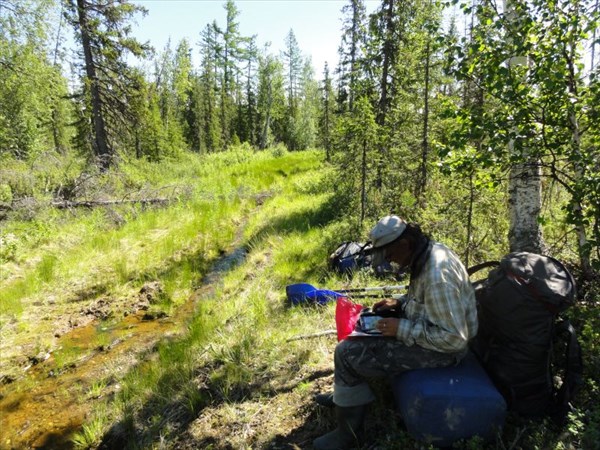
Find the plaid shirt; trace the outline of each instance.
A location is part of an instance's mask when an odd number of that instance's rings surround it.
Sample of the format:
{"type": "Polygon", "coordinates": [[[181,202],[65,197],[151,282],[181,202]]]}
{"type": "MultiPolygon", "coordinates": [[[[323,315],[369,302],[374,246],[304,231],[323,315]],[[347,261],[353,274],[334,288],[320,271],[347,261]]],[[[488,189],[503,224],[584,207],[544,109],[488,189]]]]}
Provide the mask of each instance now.
{"type": "Polygon", "coordinates": [[[401,318],[396,335],[398,340],[409,346],[416,344],[424,348],[441,352],[456,352],[466,349],[468,341],[476,335],[478,326],[474,291],[465,268],[455,253],[441,243],[434,243],[430,255],[417,278],[412,280],[403,303],[405,318],[401,318]]]}

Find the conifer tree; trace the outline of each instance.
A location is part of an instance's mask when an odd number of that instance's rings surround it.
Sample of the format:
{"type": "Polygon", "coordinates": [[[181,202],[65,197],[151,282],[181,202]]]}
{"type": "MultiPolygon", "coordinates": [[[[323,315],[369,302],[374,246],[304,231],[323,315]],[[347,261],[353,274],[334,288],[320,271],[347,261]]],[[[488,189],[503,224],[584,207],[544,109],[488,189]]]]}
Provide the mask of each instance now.
{"type": "Polygon", "coordinates": [[[222,144],[226,146],[230,144],[233,137],[234,129],[236,99],[241,91],[239,84],[240,74],[240,67],[238,65],[243,58],[244,50],[244,45],[248,42],[248,38],[241,36],[237,19],[239,12],[233,0],[228,0],[224,7],[226,10],[226,23],[224,29],[215,26],[219,45],[216,46],[217,66],[220,71],[220,123],[222,144]]]}
{"type": "Polygon", "coordinates": [[[364,58],[363,54],[366,40],[366,12],[364,0],[351,0],[341,9],[344,16],[343,23],[341,44],[339,48],[340,59],[338,67],[339,79],[339,89],[347,93],[341,101],[347,100],[348,104],[348,109],[352,111],[354,99],[358,92],[358,83],[363,71],[364,58]]]}
{"type": "Polygon", "coordinates": [[[198,88],[199,92],[200,103],[198,107],[198,117],[200,118],[199,131],[201,136],[199,140],[199,149],[200,153],[217,151],[221,149],[221,135],[219,116],[217,92],[218,92],[217,77],[217,53],[218,49],[217,34],[217,26],[215,22],[207,25],[201,34],[201,56],[202,58],[200,80],[198,88]]]}
{"type": "Polygon", "coordinates": [[[144,57],[149,47],[141,44],[130,36],[131,29],[128,23],[135,14],[146,10],[123,0],[106,2],[99,0],[65,0],[68,8],[68,18],[75,30],[77,39],[81,47],[81,57],[83,72],[82,81],[83,93],[89,106],[89,120],[91,125],[93,154],[102,169],[106,169],[113,163],[120,134],[131,131],[132,118],[128,99],[133,93],[131,86],[132,77],[131,72],[125,61],[125,57],[128,52],[138,57],[144,57]]]}
{"type": "Polygon", "coordinates": [[[285,39],[285,48],[283,52],[283,62],[286,72],[286,80],[287,102],[288,109],[287,112],[287,121],[284,142],[291,151],[300,148],[300,144],[297,139],[298,115],[298,109],[301,90],[301,84],[302,72],[304,65],[303,57],[294,33],[291,28],[285,39]]]}
{"type": "Polygon", "coordinates": [[[321,103],[319,125],[319,145],[325,148],[326,154],[326,160],[330,161],[331,155],[332,133],[335,126],[335,94],[333,90],[333,83],[329,73],[329,67],[326,61],[324,68],[322,85],[320,89],[321,91],[321,103]]]}
{"type": "Polygon", "coordinates": [[[243,55],[243,64],[246,64],[243,68],[243,74],[245,78],[245,86],[244,95],[238,99],[238,110],[237,133],[241,141],[250,143],[252,145],[258,145],[258,135],[256,93],[258,62],[257,63],[258,53],[254,36],[248,42],[243,55]]]}
{"type": "Polygon", "coordinates": [[[67,84],[62,74],[56,56],[51,57],[48,52],[50,31],[52,27],[51,18],[51,1],[24,2],[0,0],[0,154],[9,154],[24,159],[50,149],[62,151],[69,145],[68,138],[69,106],[67,100],[67,84]]]}
{"type": "Polygon", "coordinates": [[[294,140],[298,149],[306,149],[315,145],[317,135],[319,110],[320,106],[318,92],[318,84],[314,77],[312,65],[310,60],[306,60],[302,71],[300,99],[298,107],[298,114],[296,124],[294,131],[294,140]]]}
{"type": "Polygon", "coordinates": [[[377,146],[377,137],[380,130],[376,122],[372,104],[367,97],[361,97],[356,100],[354,110],[341,117],[336,128],[334,160],[335,164],[343,172],[343,176],[338,177],[338,181],[335,185],[336,193],[341,203],[345,205],[348,211],[358,212],[358,228],[359,230],[367,216],[378,215],[376,203],[373,202],[373,179],[376,174],[375,169],[377,146]]]}

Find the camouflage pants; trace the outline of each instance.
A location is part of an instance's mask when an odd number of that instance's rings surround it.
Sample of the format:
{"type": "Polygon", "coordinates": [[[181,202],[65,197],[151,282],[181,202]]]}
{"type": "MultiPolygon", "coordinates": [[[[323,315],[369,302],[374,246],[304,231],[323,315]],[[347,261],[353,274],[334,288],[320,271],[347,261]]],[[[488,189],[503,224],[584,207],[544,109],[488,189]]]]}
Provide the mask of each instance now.
{"type": "Polygon", "coordinates": [[[457,364],[465,354],[467,350],[457,353],[443,353],[425,349],[418,346],[407,346],[392,338],[367,337],[342,340],[336,347],[334,361],[335,365],[334,378],[334,402],[339,406],[355,406],[369,403],[375,399],[373,394],[366,381],[370,378],[378,378],[391,377],[408,370],[423,368],[442,367],[457,364]]]}

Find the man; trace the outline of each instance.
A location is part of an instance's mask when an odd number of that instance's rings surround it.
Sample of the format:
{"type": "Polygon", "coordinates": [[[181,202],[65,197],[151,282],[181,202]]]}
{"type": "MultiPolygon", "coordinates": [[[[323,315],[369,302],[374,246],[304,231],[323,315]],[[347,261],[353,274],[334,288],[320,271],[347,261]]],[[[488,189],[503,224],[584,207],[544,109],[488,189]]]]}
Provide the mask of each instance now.
{"type": "Polygon", "coordinates": [[[317,402],[335,407],[338,425],[335,430],[315,440],[313,444],[315,449],[348,449],[356,444],[368,404],[375,398],[366,380],[375,377],[389,377],[413,369],[449,366],[458,363],[466,354],[468,341],[477,333],[477,318],[475,296],[466,269],[455,254],[444,245],[433,241],[423,234],[418,226],[407,223],[399,217],[391,215],[380,220],[370,232],[373,249],[373,267],[387,261],[410,270],[410,282],[407,294],[401,300],[391,299],[382,300],[374,305],[374,311],[397,310],[397,317],[384,317],[377,322],[377,328],[383,337],[360,337],[343,340],[336,347],[334,361],[335,367],[333,396],[325,394],[317,396],[317,402]]]}

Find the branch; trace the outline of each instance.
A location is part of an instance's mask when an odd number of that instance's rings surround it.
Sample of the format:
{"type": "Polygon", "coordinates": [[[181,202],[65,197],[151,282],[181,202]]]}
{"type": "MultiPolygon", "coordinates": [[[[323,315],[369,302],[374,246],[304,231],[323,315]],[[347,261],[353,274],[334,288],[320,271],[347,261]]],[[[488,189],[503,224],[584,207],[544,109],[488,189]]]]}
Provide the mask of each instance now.
{"type": "Polygon", "coordinates": [[[164,198],[151,198],[153,199],[121,200],[108,200],[86,201],[52,201],[51,206],[61,209],[65,209],[79,207],[83,207],[92,208],[98,206],[107,206],[123,204],[141,203],[142,204],[164,204],[169,203],[172,199],[164,198]]]}
{"type": "Polygon", "coordinates": [[[333,329],[329,329],[331,330],[327,330],[319,332],[309,334],[299,335],[289,338],[285,341],[287,342],[304,339],[308,338],[319,337],[329,335],[333,335],[337,334],[337,331],[333,329]]]}

